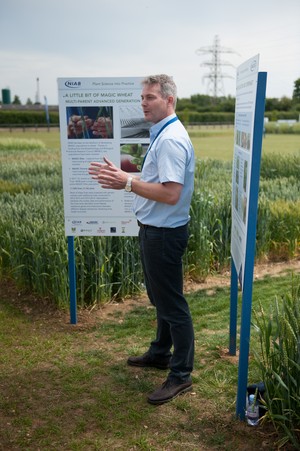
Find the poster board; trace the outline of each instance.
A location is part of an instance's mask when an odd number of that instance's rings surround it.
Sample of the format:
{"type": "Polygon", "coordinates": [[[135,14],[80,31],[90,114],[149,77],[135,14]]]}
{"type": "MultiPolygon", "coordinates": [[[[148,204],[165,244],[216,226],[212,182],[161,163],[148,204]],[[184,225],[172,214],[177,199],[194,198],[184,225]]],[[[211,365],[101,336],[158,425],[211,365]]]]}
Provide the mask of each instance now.
{"type": "Polygon", "coordinates": [[[149,142],[149,133],[150,123],[145,122],[141,104],[141,77],[119,77],[115,78],[58,78],[61,151],[62,159],[65,229],[66,236],[134,236],[138,234],[138,227],[132,210],[133,194],[120,189],[119,191],[102,189],[88,173],[89,164],[93,161],[103,161],[104,156],[127,172],[138,175],[140,171],[142,160],[146,152],[149,142]]]}
{"type": "Polygon", "coordinates": [[[232,179],[232,221],[231,244],[231,254],[236,270],[241,287],[243,288],[244,284],[245,262],[249,212],[250,184],[250,179],[252,167],[253,147],[253,136],[258,74],[259,62],[259,55],[256,55],[239,66],[237,70],[236,91],[235,120],[234,149],[232,179]]]}

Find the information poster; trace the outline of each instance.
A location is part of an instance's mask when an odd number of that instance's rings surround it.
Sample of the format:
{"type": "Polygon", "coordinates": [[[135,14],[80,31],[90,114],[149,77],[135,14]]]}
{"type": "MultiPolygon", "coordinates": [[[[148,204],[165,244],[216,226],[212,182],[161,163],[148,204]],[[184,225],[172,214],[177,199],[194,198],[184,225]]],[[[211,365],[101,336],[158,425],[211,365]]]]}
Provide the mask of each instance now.
{"type": "Polygon", "coordinates": [[[149,142],[149,133],[150,123],[145,122],[141,106],[141,78],[137,77],[129,78],[58,78],[61,147],[62,159],[65,224],[65,232],[67,236],[133,236],[138,234],[137,222],[132,211],[133,194],[120,190],[113,190],[103,189],[88,173],[89,164],[93,161],[103,162],[103,156],[107,158],[127,172],[134,174],[139,174],[143,158],[146,152],[149,142]]]}
{"type": "Polygon", "coordinates": [[[232,223],[231,246],[231,253],[239,279],[241,285],[243,288],[248,223],[250,183],[250,178],[252,161],[253,141],[254,120],[257,89],[259,61],[259,54],[239,66],[237,70],[236,95],[235,118],[234,151],[232,181],[232,223]]]}

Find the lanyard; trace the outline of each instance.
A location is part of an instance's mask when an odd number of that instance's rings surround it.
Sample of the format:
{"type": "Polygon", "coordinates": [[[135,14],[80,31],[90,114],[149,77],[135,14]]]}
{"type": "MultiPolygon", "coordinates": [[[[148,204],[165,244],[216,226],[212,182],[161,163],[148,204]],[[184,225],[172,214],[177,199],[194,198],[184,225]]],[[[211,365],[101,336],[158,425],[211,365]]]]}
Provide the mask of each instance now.
{"type": "Polygon", "coordinates": [[[174,122],[178,120],[178,118],[179,117],[175,116],[163,125],[156,135],[148,148],[143,160],[141,168],[141,172],[142,171],[146,158],[153,145],[155,141],[164,129],[169,125],[174,122]]]}

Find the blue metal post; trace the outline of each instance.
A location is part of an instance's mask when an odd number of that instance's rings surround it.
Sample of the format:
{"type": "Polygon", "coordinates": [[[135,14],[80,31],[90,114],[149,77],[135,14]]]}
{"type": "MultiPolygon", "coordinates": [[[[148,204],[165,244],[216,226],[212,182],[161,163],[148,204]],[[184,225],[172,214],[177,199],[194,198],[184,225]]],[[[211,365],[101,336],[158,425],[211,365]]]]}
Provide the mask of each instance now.
{"type": "Polygon", "coordinates": [[[74,236],[68,236],[68,251],[69,273],[69,277],[70,299],[70,324],[77,324],[77,311],[76,288],[76,270],[75,257],[74,236]]]}
{"type": "Polygon", "coordinates": [[[250,188],[248,220],[248,229],[246,245],[246,252],[244,278],[242,302],[241,321],[240,344],[239,369],[236,414],[242,421],[245,417],[246,395],[247,391],[250,338],[250,332],[252,305],[252,301],[253,281],[256,239],[257,209],[258,201],[261,155],[262,141],[264,122],[264,112],[267,74],[261,71],[258,75],[257,91],[255,111],[253,138],[252,164],[250,184],[250,188]]]}
{"type": "Polygon", "coordinates": [[[245,265],[244,287],[242,299],[241,325],[240,340],[240,353],[239,358],[238,381],[236,413],[236,415],[243,421],[245,417],[246,399],[246,394],[248,378],[249,351],[250,345],[250,329],[251,323],[252,301],[253,274],[254,260],[252,264],[249,260],[249,266],[245,265]]]}
{"type": "Polygon", "coordinates": [[[231,261],[231,281],[230,304],[230,319],[229,342],[229,355],[236,355],[236,347],[237,325],[237,317],[238,295],[238,281],[237,272],[232,258],[231,261]]]}

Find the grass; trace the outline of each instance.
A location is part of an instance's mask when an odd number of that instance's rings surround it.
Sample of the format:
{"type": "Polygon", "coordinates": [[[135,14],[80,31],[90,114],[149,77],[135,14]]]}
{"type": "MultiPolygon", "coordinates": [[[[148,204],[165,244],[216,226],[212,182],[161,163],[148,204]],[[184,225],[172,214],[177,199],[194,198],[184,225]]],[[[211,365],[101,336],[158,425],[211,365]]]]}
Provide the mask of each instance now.
{"type": "MultiPolygon", "coordinates": [[[[52,309],[50,305],[28,294],[15,291],[9,282],[0,288],[0,335],[1,339],[0,370],[0,450],[39,450],[164,450],[169,451],[210,449],[227,450],[235,449],[245,451],[260,448],[263,441],[267,450],[277,449],[274,443],[276,438],[269,426],[250,428],[243,422],[237,421],[235,417],[238,359],[227,355],[229,315],[229,287],[216,287],[198,290],[187,295],[194,321],[196,340],[196,353],[193,392],[182,396],[163,406],[155,407],[146,403],[146,395],[164,380],[166,373],[160,370],[132,368],[126,365],[126,356],[144,352],[155,331],[155,311],[144,299],[129,299],[118,305],[108,305],[99,311],[79,311],[79,322],[77,326],[70,326],[68,313],[52,309]]],[[[265,308],[273,302],[275,294],[279,296],[290,289],[292,276],[290,273],[279,277],[259,280],[254,283],[253,298],[254,309],[261,300],[265,308]]],[[[249,383],[257,382],[259,376],[251,353],[249,369],[249,383]]],[[[258,343],[253,330],[251,349],[256,348],[258,343]]]]}
{"type": "MultiPolygon", "coordinates": [[[[195,149],[196,156],[201,159],[210,158],[217,159],[223,161],[231,161],[233,157],[233,148],[234,142],[233,135],[234,131],[233,127],[220,126],[206,128],[202,127],[198,129],[194,127],[188,129],[195,149]]],[[[300,135],[292,134],[267,134],[263,141],[263,154],[278,153],[282,153],[283,148],[285,154],[294,154],[299,155],[300,151],[300,135]]],[[[59,131],[55,129],[46,130],[42,129],[37,129],[38,131],[31,131],[24,129],[27,131],[17,130],[10,132],[7,130],[0,130],[0,138],[10,137],[15,138],[38,139],[45,143],[47,149],[60,150],[60,138],[59,131]]]]}
{"type": "MultiPolygon", "coordinates": [[[[195,153],[197,157],[202,159],[209,158],[217,159],[223,161],[232,161],[234,147],[233,128],[221,128],[205,130],[197,130],[194,128],[188,130],[195,149],[195,153]]],[[[272,153],[282,154],[284,148],[284,154],[294,154],[299,156],[300,152],[300,135],[284,134],[279,135],[271,134],[267,134],[262,143],[262,155],[268,155],[272,153]]]]}
{"type": "Polygon", "coordinates": [[[56,128],[44,129],[45,128],[29,129],[24,129],[21,128],[17,129],[13,129],[11,132],[7,129],[0,129],[0,138],[28,139],[33,139],[42,141],[48,149],[56,150],[60,150],[60,134],[58,129],[56,128]]]}

